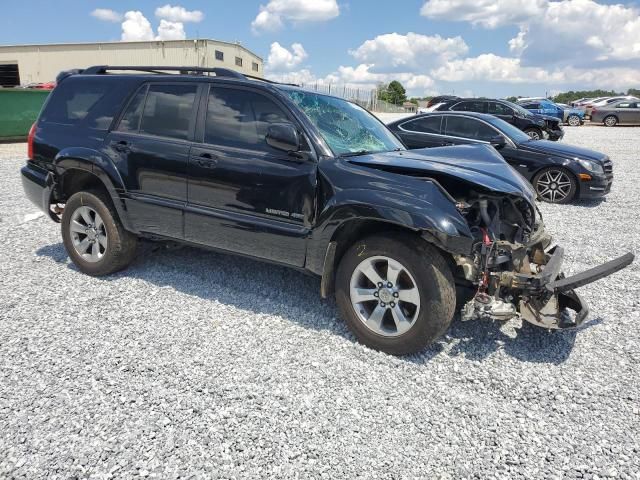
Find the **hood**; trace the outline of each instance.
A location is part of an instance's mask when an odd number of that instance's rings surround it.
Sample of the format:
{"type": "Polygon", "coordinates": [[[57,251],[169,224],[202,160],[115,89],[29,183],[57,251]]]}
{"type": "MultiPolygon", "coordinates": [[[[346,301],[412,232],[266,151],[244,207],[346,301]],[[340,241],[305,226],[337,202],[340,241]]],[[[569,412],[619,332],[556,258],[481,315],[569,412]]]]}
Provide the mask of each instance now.
{"type": "Polygon", "coordinates": [[[559,118],[554,116],[544,115],[539,115],[539,119],[540,118],[548,122],[555,123],[559,123],[559,118]]]}
{"type": "Polygon", "coordinates": [[[585,159],[597,161],[601,163],[608,157],[605,154],[592,150],[567,144],[545,140],[532,140],[519,143],[519,148],[529,151],[548,154],[558,156],[569,159],[585,159]]]}
{"type": "Polygon", "coordinates": [[[471,184],[477,185],[491,191],[515,195],[526,198],[533,205],[535,198],[535,193],[529,182],[510,166],[494,148],[488,145],[462,145],[380,153],[365,155],[349,158],[349,163],[394,171],[405,170],[412,174],[420,174],[426,176],[447,176],[457,178],[471,184]]]}

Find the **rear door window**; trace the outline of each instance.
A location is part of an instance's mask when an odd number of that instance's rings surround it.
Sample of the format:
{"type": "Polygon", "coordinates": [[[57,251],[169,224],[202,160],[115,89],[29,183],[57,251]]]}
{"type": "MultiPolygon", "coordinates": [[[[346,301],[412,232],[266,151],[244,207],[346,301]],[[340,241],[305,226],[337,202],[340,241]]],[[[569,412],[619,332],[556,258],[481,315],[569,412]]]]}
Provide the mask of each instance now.
{"type": "Polygon", "coordinates": [[[128,105],[126,110],[119,123],[117,130],[125,132],[137,132],[139,129],[146,95],[148,86],[144,85],[135,95],[128,105]]]}
{"type": "Polygon", "coordinates": [[[442,116],[429,116],[416,119],[402,124],[401,127],[403,130],[422,133],[440,134],[440,129],[442,116]]]}
{"type": "Polygon", "coordinates": [[[466,111],[482,113],[485,111],[485,102],[481,101],[464,101],[460,102],[452,107],[451,110],[460,111],[466,111]]]}
{"type": "Polygon", "coordinates": [[[446,128],[446,133],[447,135],[484,141],[489,141],[499,134],[493,128],[478,120],[469,118],[454,116],[447,117],[446,128]]]}
{"type": "Polygon", "coordinates": [[[189,132],[194,128],[195,122],[194,107],[198,85],[153,84],[149,85],[140,125],[139,133],[185,140],[189,139],[189,132]]]}

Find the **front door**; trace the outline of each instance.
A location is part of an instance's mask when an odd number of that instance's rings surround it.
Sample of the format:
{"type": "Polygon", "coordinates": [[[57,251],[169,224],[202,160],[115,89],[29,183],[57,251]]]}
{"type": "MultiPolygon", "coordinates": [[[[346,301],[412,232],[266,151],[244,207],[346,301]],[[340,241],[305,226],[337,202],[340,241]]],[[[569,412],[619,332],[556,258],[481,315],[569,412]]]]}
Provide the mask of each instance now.
{"type": "Polygon", "coordinates": [[[399,125],[397,133],[408,149],[412,149],[444,146],[452,144],[441,134],[441,127],[442,115],[429,115],[407,121],[399,125]]]}
{"type": "Polygon", "coordinates": [[[140,231],[175,238],[183,238],[183,212],[187,199],[187,172],[192,135],[195,130],[197,84],[168,84],[152,83],[141,88],[130,102],[116,129],[110,133],[107,139],[107,146],[126,187],[127,193],[125,201],[132,224],[140,231]]]}
{"type": "Polygon", "coordinates": [[[207,96],[203,99],[197,137],[200,141],[192,147],[189,161],[188,206],[185,218],[185,238],[190,241],[290,265],[304,266],[306,240],[315,215],[316,163],[306,142],[303,148],[306,152],[295,156],[269,146],[264,138],[270,123],[296,123],[292,116],[278,100],[264,93],[248,88],[211,85],[207,96]]]}

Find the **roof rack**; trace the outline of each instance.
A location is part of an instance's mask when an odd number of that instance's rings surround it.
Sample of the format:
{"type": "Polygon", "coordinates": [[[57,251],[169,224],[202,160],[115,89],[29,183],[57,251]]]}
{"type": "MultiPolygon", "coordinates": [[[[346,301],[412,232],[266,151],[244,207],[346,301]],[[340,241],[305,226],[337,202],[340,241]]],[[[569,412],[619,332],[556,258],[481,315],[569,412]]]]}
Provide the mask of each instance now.
{"type": "Polygon", "coordinates": [[[105,74],[109,71],[131,71],[153,73],[160,74],[173,71],[183,74],[197,74],[202,75],[206,73],[214,73],[216,76],[241,79],[249,79],[261,81],[271,84],[287,85],[296,87],[300,86],[293,83],[286,83],[269,80],[268,79],[238,72],[227,68],[217,68],[186,66],[114,66],[100,65],[89,67],[81,71],[78,70],[70,71],[70,73],[95,74],[105,74]]]}
{"type": "Polygon", "coordinates": [[[112,66],[102,65],[100,66],[93,66],[83,70],[82,74],[105,74],[109,71],[132,71],[154,73],[160,74],[173,71],[183,74],[195,74],[213,73],[217,76],[244,79],[245,75],[233,70],[222,68],[213,68],[190,66],[112,66]]]}

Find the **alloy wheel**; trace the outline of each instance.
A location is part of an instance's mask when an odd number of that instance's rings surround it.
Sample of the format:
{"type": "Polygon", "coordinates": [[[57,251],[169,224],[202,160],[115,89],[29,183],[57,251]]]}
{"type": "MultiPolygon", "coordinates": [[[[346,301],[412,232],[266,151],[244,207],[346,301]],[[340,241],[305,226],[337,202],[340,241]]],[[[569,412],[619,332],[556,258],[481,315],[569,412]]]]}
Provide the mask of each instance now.
{"type": "Polygon", "coordinates": [[[363,260],[355,269],[351,277],[350,286],[350,299],[354,310],[358,317],[369,330],[381,336],[392,337],[401,335],[409,330],[417,320],[420,310],[420,295],[415,280],[406,267],[394,259],[384,256],[375,256],[363,260]]]}
{"type": "Polygon", "coordinates": [[[539,132],[535,130],[531,130],[527,132],[527,135],[532,139],[536,140],[540,140],[541,138],[539,132]]]}
{"type": "Polygon", "coordinates": [[[568,124],[571,126],[579,126],[580,124],[580,117],[576,115],[570,115],[567,120],[568,124]]]}
{"type": "Polygon", "coordinates": [[[571,191],[572,183],[567,173],[561,170],[552,169],[543,173],[537,181],[536,186],[537,192],[540,197],[550,202],[554,203],[559,202],[567,198],[571,191]]]}
{"type": "Polygon", "coordinates": [[[100,261],[105,255],[108,243],[108,239],[106,229],[103,221],[97,211],[90,207],[86,206],[78,207],[73,213],[69,226],[70,235],[75,251],[79,255],[86,261],[94,263],[100,261]]]}
{"type": "Polygon", "coordinates": [[[604,122],[606,126],[607,126],[611,127],[616,125],[617,124],[617,120],[614,116],[610,116],[606,118],[605,118],[604,122]]]}

